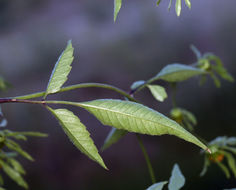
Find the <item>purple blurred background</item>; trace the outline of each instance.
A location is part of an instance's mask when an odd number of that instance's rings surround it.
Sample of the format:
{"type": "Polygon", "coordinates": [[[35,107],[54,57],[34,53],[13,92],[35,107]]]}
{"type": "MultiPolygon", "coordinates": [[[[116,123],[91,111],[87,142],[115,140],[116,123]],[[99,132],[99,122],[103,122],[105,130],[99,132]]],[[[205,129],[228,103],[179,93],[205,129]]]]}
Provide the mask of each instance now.
{"type": "MultiPolygon", "coordinates": [[[[235,78],[236,74],[236,35],[236,0],[204,0],[192,1],[192,8],[190,12],[184,4],[180,19],[175,16],[174,5],[169,13],[167,10],[168,2],[164,0],[157,9],[156,2],[139,0],[131,1],[124,1],[116,23],[113,23],[113,0],[89,0],[85,1],[73,0],[23,0],[16,1],[10,0],[0,0],[0,74],[14,86],[6,93],[1,93],[1,97],[21,95],[45,90],[52,69],[58,57],[65,47],[68,40],[71,39],[75,48],[75,57],[71,74],[66,84],[74,84],[84,82],[101,82],[115,85],[127,91],[133,81],[150,78],[158,72],[163,66],[175,62],[190,64],[197,60],[189,48],[189,44],[194,44],[203,52],[210,51],[221,57],[226,67],[235,78]]],[[[75,148],[64,134],[56,120],[42,107],[33,105],[22,105],[13,104],[1,106],[9,122],[8,128],[12,130],[30,130],[48,133],[49,137],[45,139],[29,139],[29,143],[22,143],[23,147],[32,154],[35,159],[34,163],[21,159],[27,171],[26,179],[29,183],[30,189],[39,190],[121,190],[146,189],[151,183],[145,162],[134,134],[129,134],[119,142],[101,154],[110,171],[106,171],[83,155],[75,148]]],[[[192,111],[197,116],[199,123],[195,132],[209,141],[218,136],[236,136],[235,84],[222,81],[222,88],[218,90],[210,79],[204,87],[199,87],[197,78],[183,83],[179,87],[177,97],[178,105],[192,111]]],[[[186,185],[183,189],[213,190],[236,187],[235,179],[226,180],[224,174],[215,166],[211,166],[205,177],[200,179],[199,174],[203,165],[203,157],[199,157],[199,148],[191,144],[172,136],[151,137],[147,136],[142,136],[152,160],[158,181],[168,180],[174,163],[179,164],[187,181],[186,185]]],[[[101,98],[123,98],[115,93],[102,89],[82,89],[71,92],[52,96],[51,99],[59,99],[79,101],[101,98]]],[[[96,119],[83,110],[72,107],[68,107],[78,115],[91,133],[97,147],[101,147],[103,141],[110,129],[101,125],[96,119]]],[[[164,103],[157,103],[146,89],[137,98],[162,113],[167,114],[171,108],[171,102],[169,97],[164,103]]],[[[6,177],[6,188],[16,190],[21,189],[6,177]]]]}

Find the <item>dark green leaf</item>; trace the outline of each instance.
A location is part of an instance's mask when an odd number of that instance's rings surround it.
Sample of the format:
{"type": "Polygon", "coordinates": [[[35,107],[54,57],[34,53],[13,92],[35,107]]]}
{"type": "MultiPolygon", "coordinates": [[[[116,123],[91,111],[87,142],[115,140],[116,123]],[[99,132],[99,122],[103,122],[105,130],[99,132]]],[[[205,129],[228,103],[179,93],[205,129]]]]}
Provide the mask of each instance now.
{"type": "Polygon", "coordinates": [[[226,166],[220,162],[216,162],[216,163],[224,173],[228,179],[229,177],[230,179],[230,173],[226,166]]]}
{"type": "Polygon", "coordinates": [[[116,21],[117,17],[118,14],[121,8],[122,4],[122,0],[114,0],[114,23],[116,21]]]}
{"type": "Polygon", "coordinates": [[[148,87],[152,94],[155,99],[162,102],[167,98],[167,94],[164,87],[157,85],[149,85],[146,87],[148,87]]]}
{"type": "Polygon", "coordinates": [[[157,0],[157,1],[156,5],[159,6],[159,4],[160,4],[162,0],[157,0]]]}
{"type": "Polygon", "coordinates": [[[154,184],[147,189],[145,190],[162,190],[166,183],[167,185],[168,181],[162,181],[164,182],[159,182],[154,184]]]}
{"type": "Polygon", "coordinates": [[[74,115],[71,111],[64,109],[58,109],[54,110],[49,107],[46,108],[57,118],[64,131],[72,142],[80,151],[86,155],[91,159],[97,162],[103,167],[107,169],[102,159],[99,154],[97,149],[93,141],[90,136],[90,134],[87,130],[85,126],[81,123],[78,117],[74,115]]]}
{"type": "Polygon", "coordinates": [[[105,140],[103,145],[101,149],[103,151],[108,148],[112,145],[119,141],[121,138],[127,134],[127,131],[114,128],[112,128],[105,140]]]}
{"type": "Polygon", "coordinates": [[[4,181],[2,175],[0,175],[0,185],[3,185],[4,183],[4,181]]]}
{"type": "Polygon", "coordinates": [[[234,158],[232,154],[228,152],[224,151],[218,151],[221,153],[227,158],[228,165],[231,170],[233,172],[235,179],[236,177],[236,163],[234,158]]]}
{"type": "Polygon", "coordinates": [[[63,51],[54,67],[48,84],[47,89],[45,93],[44,98],[49,94],[55,93],[59,91],[62,85],[66,82],[68,74],[70,73],[72,66],[71,68],[71,64],[74,58],[73,55],[74,47],[73,49],[71,41],[69,41],[65,50],[63,51]]]}
{"type": "Polygon", "coordinates": [[[100,100],[96,100],[87,102],[79,103],[73,103],[73,104],[84,108],[94,115],[97,119],[101,121],[105,125],[112,126],[118,129],[128,130],[126,131],[132,132],[151,135],[163,135],[165,134],[174,135],[185,140],[193,143],[199,146],[205,150],[208,148],[200,141],[176,122],[156,111],[140,104],[128,101],[117,100],[109,99],[102,99],[100,100]]]}
{"type": "Polygon", "coordinates": [[[178,164],[175,164],[172,171],[172,174],[169,181],[168,188],[170,190],[178,190],[182,188],[184,186],[185,182],[185,178],[181,172],[180,168],[179,168],[178,164]]]}
{"type": "Polygon", "coordinates": [[[208,168],[210,164],[209,160],[205,155],[204,161],[204,165],[202,170],[200,174],[201,177],[204,176],[207,171],[208,168]]]}
{"type": "Polygon", "coordinates": [[[20,186],[26,189],[28,189],[28,185],[19,173],[12,168],[7,164],[1,160],[0,159],[0,164],[2,167],[5,173],[14,181],[20,186]]]}

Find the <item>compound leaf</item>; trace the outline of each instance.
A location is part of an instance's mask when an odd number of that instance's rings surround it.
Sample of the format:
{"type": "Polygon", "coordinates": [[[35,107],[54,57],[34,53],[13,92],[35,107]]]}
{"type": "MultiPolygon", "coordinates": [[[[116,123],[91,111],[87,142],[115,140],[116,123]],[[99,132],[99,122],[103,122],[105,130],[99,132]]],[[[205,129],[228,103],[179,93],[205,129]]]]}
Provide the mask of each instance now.
{"type": "Polygon", "coordinates": [[[172,171],[172,174],[169,181],[168,188],[170,190],[178,190],[182,188],[184,186],[185,182],[185,178],[181,172],[180,168],[179,168],[178,164],[175,164],[172,171]]]}
{"type": "Polygon", "coordinates": [[[103,151],[108,148],[112,145],[119,141],[121,138],[127,134],[127,131],[119,129],[113,128],[112,128],[107,136],[101,149],[103,151]]]}
{"type": "Polygon", "coordinates": [[[63,51],[54,67],[54,68],[50,77],[50,79],[48,83],[47,89],[45,93],[44,98],[49,94],[55,93],[59,91],[62,85],[66,82],[68,74],[70,73],[72,66],[71,68],[71,64],[74,58],[73,55],[74,47],[73,49],[71,41],[68,41],[68,43],[66,49],[63,51]]]}
{"type": "Polygon", "coordinates": [[[200,147],[204,149],[208,149],[205,145],[190,133],[183,128],[179,124],[158,112],[141,104],[129,101],[116,100],[110,99],[101,99],[87,102],[77,103],[70,103],[84,108],[94,115],[95,117],[105,125],[111,126],[120,129],[126,130],[130,132],[152,135],[162,135],[166,134],[173,135],[195,144],[200,147]]]}
{"type": "Polygon", "coordinates": [[[72,142],[79,150],[90,158],[98,163],[103,167],[107,169],[100,155],[99,154],[97,149],[93,141],[90,136],[90,134],[87,130],[85,126],[81,123],[80,119],[76,116],[70,111],[66,109],[59,109],[53,110],[52,108],[48,107],[46,108],[56,117],[63,129],[66,134],[72,142]]]}

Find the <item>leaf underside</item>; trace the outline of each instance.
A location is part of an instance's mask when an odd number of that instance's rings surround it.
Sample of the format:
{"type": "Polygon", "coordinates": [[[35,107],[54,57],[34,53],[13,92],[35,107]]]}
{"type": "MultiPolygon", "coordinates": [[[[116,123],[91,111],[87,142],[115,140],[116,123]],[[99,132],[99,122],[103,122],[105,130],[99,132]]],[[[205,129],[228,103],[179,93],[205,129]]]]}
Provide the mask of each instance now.
{"type": "Polygon", "coordinates": [[[73,104],[82,107],[89,111],[92,114],[100,121],[105,125],[111,126],[120,129],[126,130],[130,132],[152,135],[163,135],[165,134],[174,135],[187,141],[193,143],[202,148],[206,150],[207,148],[206,146],[190,133],[187,131],[177,123],[160,113],[154,110],[140,104],[128,101],[117,100],[109,99],[99,99],[101,100],[88,101],[90,102],[77,103],[73,104]]]}
{"type": "Polygon", "coordinates": [[[66,82],[68,74],[70,73],[72,66],[71,68],[71,64],[74,58],[73,55],[74,47],[73,49],[71,41],[68,41],[68,43],[66,49],[63,51],[54,67],[54,68],[50,77],[50,79],[48,83],[47,89],[45,93],[44,98],[49,94],[55,93],[59,91],[62,85],[66,82]]]}
{"type": "Polygon", "coordinates": [[[153,79],[153,81],[156,80],[161,79],[168,82],[181,82],[195,76],[202,74],[206,73],[205,72],[204,70],[200,69],[191,66],[175,63],[177,64],[172,64],[168,65],[161,70],[153,79]]]}
{"type": "Polygon", "coordinates": [[[185,178],[181,172],[180,168],[179,168],[178,164],[175,164],[172,171],[172,174],[169,181],[168,188],[170,190],[178,190],[182,188],[184,186],[185,182],[185,178]]]}
{"type": "Polygon", "coordinates": [[[99,154],[97,149],[93,141],[90,136],[90,134],[87,130],[85,126],[81,123],[78,117],[73,114],[74,113],[66,109],[59,109],[53,110],[52,108],[48,107],[46,108],[56,117],[63,129],[66,134],[72,142],[80,151],[86,155],[91,159],[97,162],[103,167],[107,169],[100,155],[99,154]]]}
{"type": "Polygon", "coordinates": [[[165,185],[165,184],[169,183],[166,181],[162,181],[164,182],[159,182],[154,184],[147,189],[145,190],[162,190],[165,185]]]}

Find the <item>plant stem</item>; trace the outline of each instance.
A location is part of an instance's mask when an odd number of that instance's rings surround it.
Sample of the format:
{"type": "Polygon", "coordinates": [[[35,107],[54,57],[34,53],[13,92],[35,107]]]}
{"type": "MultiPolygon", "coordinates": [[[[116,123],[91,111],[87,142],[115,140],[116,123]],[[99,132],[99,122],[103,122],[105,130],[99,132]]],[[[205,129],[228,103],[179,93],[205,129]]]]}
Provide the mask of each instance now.
{"type": "Polygon", "coordinates": [[[141,149],[143,154],[146,161],[146,163],[148,167],[149,172],[151,179],[151,180],[153,184],[156,183],[156,180],[153,168],[149,157],[147,152],[145,148],[142,140],[139,134],[136,134],[137,139],[139,143],[139,145],[141,149]]]}
{"type": "MultiPolygon", "coordinates": [[[[95,87],[96,88],[102,88],[114,91],[120,94],[128,99],[128,100],[136,102],[136,100],[131,96],[127,93],[121,89],[111,85],[99,83],[80,83],[82,84],[78,84],[65,87],[62,88],[57,92],[56,93],[64,92],[76,89],[83,88],[95,87]]],[[[39,92],[27,95],[14,97],[14,99],[30,99],[34,98],[43,97],[45,94],[44,90],[43,92],[39,92]]]]}

